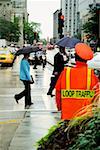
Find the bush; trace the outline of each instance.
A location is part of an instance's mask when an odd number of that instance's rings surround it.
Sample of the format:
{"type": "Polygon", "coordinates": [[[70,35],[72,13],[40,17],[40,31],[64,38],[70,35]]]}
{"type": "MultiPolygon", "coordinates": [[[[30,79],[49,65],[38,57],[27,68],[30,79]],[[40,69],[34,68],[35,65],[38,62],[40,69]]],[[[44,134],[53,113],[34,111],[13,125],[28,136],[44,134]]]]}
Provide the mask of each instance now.
{"type": "Polygon", "coordinates": [[[48,134],[39,141],[37,143],[37,150],[100,150],[100,110],[99,108],[95,108],[93,111],[93,115],[84,115],[80,117],[78,117],[74,119],[69,122],[70,121],[63,121],[54,126],[50,129],[48,134]]]}

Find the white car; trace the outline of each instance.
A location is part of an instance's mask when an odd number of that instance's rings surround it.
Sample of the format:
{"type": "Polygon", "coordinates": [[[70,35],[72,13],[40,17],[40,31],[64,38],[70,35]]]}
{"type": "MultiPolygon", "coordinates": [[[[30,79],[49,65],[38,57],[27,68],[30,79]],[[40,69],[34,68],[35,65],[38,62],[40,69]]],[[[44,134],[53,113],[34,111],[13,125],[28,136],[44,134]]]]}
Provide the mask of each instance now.
{"type": "Polygon", "coordinates": [[[100,77],[100,52],[96,52],[98,53],[95,53],[93,58],[87,62],[89,68],[93,68],[95,71],[96,75],[100,77]]]}
{"type": "MultiPolygon", "coordinates": [[[[87,61],[88,66],[89,68],[93,68],[95,70],[95,74],[100,77],[100,52],[96,52],[94,55],[94,56],[91,60],[87,61]]],[[[71,58],[68,65],[70,66],[74,66],[76,64],[75,59],[76,58],[71,58]]]]}
{"type": "Polygon", "coordinates": [[[93,58],[87,62],[87,63],[90,69],[91,68],[92,68],[100,70],[100,52],[96,52],[98,53],[95,53],[93,58]]]}

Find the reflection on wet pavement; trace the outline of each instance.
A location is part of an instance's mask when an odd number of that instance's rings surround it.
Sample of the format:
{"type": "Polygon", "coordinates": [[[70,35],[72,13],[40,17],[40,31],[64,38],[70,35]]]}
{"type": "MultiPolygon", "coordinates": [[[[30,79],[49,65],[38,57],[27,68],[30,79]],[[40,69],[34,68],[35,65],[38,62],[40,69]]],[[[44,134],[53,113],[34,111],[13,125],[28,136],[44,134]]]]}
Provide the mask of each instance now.
{"type": "Polygon", "coordinates": [[[42,137],[48,132],[48,128],[49,128],[56,123],[59,119],[59,116],[57,119],[57,114],[51,112],[57,112],[56,106],[55,103],[55,99],[54,97],[52,98],[46,94],[48,90],[50,82],[50,78],[52,74],[52,69],[53,69],[48,63],[46,66],[44,70],[43,70],[42,66],[37,66],[39,67],[35,70],[34,71],[33,66],[31,66],[31,73],[33,77],[35,82],[31,87],[31,91],[32,101],[34,104],[27,110],[24,109],[24,98],[21,99],[18,104],[15,102],[14,95],[22,91],[24,87],[22,83],[19,79],[19,59],[21,59],[22,58],[17,58],[17,59],[13,67],[14,68],[0,68],[0,124],[0,148],[3,149],[8,149],[9,146],[9,150],[34,150],[37,148],[33,145],[37,143],[35,142],[38,140],[42,137]]]}

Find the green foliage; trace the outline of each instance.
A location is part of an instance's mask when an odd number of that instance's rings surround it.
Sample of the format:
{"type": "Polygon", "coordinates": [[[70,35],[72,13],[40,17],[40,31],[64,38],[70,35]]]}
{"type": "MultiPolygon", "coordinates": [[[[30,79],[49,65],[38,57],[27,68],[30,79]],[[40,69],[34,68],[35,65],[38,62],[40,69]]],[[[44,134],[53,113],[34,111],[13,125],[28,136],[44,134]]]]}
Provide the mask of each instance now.
{"type": "Polygon", "coordinates": [[[93,110],[93,114],[92,116],[86,115],[76,118],[75,118],[69,122],[67,121],[63,121],[54,126],[49,130],[48,134],[39,141],[37,142],[37,146],[38,146],[37,150],[73,150],[100,150],[100,109],[95,109],[93,110]]]}
{"type": "Polygon", "coordinates": [[[77,34],[73,37],[75,37],[81,40],[81,33],[77,32],[77,34]]]}
{"type": "MultiPolygon", "coordinates": [[[[48,150],[48,145],[50,149],[52,146],[51,142],[52,143],[56,142],[55,141],[54,136],[52,136],[56,134],[56,137],[59,138],[60,137],[59,134],[63,133],[62,130],[64,129],[61,130],[62,127],[65,129],[67,125],[67,123],[68,122],[64,121],[65,122],[61,121],[57,123],[57,125],[52,126],[49,130],[47,135],[42,138],[38,141],[36,145],[38,148],[36,149],[41,150],[48,150]]],[[[58,146],[59,145],[54,146],[57,148],[58,146]]]]}
{"type": "Polygon", "coordinates": [[[86,23],[84,24],[83,25],[83,29],[85,33],[92,35],[94,35],[98,37],[99,30],[99,26],[97,25],[99,25],[98,20],[99,17],[98,16],[97,9],[94,7],[90,6],[88,13],[89,17],[86,23]]]}
{"type": "Polygon", "coordinates": [[[43,42],[43,45],[47,45],[47,40],[45,39],[40,40],[43,42]]]}
{"type": "Polygon", "coordinates": [[[69,148],[69,150],[77,150],[75,149],[82,150],[92,150],[96,149],[95,150],[100,148],[100,109],[97,109],[99,110],[94,112],[94,116],[87,119],[83,120],[84,123],[83,124],[79,124],[78,126],[80,125],[81,129],[80,127],[80,132],[76,137],[73,145],[73,143],[72,143],[69,148]]]}
{"type": "Polygon", "coordinates": [[[6,39],[8,41],[13,42],[11,41],[16,42],[18,42],[20,35],[19,22],[18,24],[19,20],[18,18],[14,18],[14,22],[12,22],[5,20],[1,18],[0,19],[0,38],[2,39],[6,39]]]}
{"type": "Polygon", "coordinates": [[[38,41],[39,40],[39,36],[41,32],[40,28],[40,24],[38,23],[33,22],[29,23],[25,21],[24,24],[24,40],[28,42],[27,43],[33,44],[33,40],[35,39],[34,34],[35,33],[37,33],[37,37],[36,40],[38,41]]]}

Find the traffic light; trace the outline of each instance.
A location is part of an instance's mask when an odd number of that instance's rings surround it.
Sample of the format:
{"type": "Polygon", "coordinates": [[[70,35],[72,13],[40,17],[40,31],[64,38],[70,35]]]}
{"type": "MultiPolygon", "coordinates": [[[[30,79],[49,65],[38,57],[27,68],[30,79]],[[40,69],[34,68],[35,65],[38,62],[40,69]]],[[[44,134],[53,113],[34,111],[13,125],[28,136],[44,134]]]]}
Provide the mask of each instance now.
{"type": "Polygon", "coordinates": [[[60,36],[61,39],[63,37],[62,32],[63,34],[64,21],[64,17],[61,12],[58,14],[58,32],[60,36]]]}

